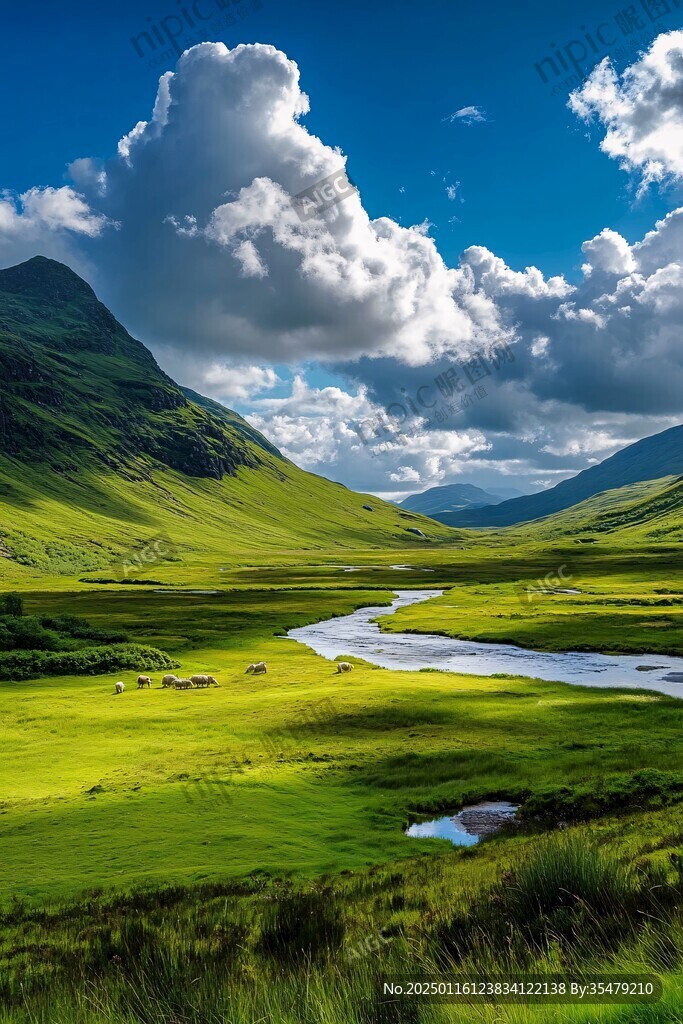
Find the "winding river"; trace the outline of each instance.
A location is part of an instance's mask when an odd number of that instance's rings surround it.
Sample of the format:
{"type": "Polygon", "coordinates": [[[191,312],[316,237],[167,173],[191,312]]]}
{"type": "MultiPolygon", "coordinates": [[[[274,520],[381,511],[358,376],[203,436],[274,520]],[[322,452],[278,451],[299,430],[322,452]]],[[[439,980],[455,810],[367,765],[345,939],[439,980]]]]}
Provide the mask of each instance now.
{"type": "Polygon", "coordinates": [[[537,652],[506,644],[480,643],[426,634],[382,633],[373,618],[394,613],[400,608],[441,596],[442,590],[398,590],[391,606],[365,607],[349,615],[291,630],[287,636],[306,645],[322,656],[331,660],[343,655],[357,657],[380,667],[399,670],[430,668],[485,676],[500,673],[594,687],[615,687],[650,690],[676,697],[683,697],[683,658],[657,655],[607,655],[583,652],[537,652]]]}

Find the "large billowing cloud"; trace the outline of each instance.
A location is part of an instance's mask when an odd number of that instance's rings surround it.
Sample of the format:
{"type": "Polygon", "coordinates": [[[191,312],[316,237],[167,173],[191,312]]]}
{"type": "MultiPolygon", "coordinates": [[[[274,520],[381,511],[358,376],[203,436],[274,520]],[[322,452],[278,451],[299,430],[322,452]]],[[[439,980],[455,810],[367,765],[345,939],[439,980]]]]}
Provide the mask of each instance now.
{"type": "Polygon", "coordinates": [[[600,145],[604,152],[618,161],[625,170],[636,172],[642,177],[642,188],[667,179],[680,180],[683,176],[683,31],[672,31],[658,37],[644,56],[625,70],[620,79],[607,57],[596,67],[583,85],[570,96],[570,107],[587,122],[597,117],[607,132],[600,145]]]}
{"type": "MultiPolygon", "coordinates": [[[[362,192],[347,186],[344,198],[305,218],[291,201],[302,189],[346,169],[346,156],[309,132],[302,122],[309,105],[296,64],[270,45],[237,46],[207,43],[185,51],[174,72],[162,75],[150,120],[138,122],[112,149],[110,159],[79,158],[69,167],[74,185],[0,197],[0,260],[5,266],[40,251],[69,263],[85,275],[130,330],[151,346],[164,367],[183,383],[240,408],[295,461],[360,489],[399,494],[461,476],[490,486],[506,474],[512,483],[548,484],[605,457],[626,443],[680,421],[683,386],[683,209],[671,212],[636,244],[607,227],[583,244],[582,277],[576,282],[544,275],[538,267],[512,268],[483,245],[467,248],[455,268],[445,265],[426,224],[405,228],[385,216],[372,221],[362,205],[362,192]],[[508,341],[510,357],[459,392],[469,362],[508,341]],[[305,375],[316,362],[335,383],[321,386],[305,375]]],[[[619,79],[604,62],[570,101],[576,114],[605,124],[604,150],[648,183],[683,178],[683,32],[665,35],[619,79]]]]}
{"type": "Polygon", "coordinates": [[[467,271],[447,267],[425,225],[403,228],[388,218],[370,219],[357,192],[302,221],[291,197],[344,168],[347,159],[300,124],[310,102],[299,86],[299,67],[271,45],[241,45],[230,51],[222,44],[206,43],[184,52],[174,72],[163,75],[151,120],[138,123],[119,144],[117,156],[103,165],[83,159],[71,166],[79,185],[121,227],[99,260],[117,305],[127,310],[128,326],[145,339],[215,358],[245,356],[275,362],[390,354],[408,363],[423,363],[448,351],[465,351],[503,333],[494,303],[477,294],[467,271]]]}
{"type": "Polygon", "coordinates": [[[257,400],[250,421],[266,432],[285,454],[306,468],[345,480],[349,478],[349,464],[353,464],[353,487],[376,490],[379,474],[387,481],[386,491],[406,491],[405,484],[426,479],[443,480],[456,462],[464,463],[471,457],[488,450],[489,446],[482,432],[477,430],[426,430],[418,418],[403,431],[382,415],[382,411],[369,397],[365,388],[361,385],[355,393],[331,386],[320,388],[311,387],[298,375],[292,383],[290,394],[284,398],[265,398],[257,400]],[[371,430],[380,423],[386,423],[386,429],[371,430]]]}

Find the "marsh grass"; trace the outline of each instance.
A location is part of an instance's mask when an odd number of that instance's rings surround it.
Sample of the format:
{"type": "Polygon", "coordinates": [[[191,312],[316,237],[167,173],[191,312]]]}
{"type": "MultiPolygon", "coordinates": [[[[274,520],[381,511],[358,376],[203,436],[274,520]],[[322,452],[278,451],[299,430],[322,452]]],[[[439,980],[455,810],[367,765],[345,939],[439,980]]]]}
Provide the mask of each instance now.
{"type": "MultiPolygon", "coordinates": [[[[416,903],[393,902],[397,891],[409,883],[411,864],[398,871],[376,871],[304,887],[255,879],[246,885],[140,892],[111,901],[94,895],[88,902],[39,911],[16,905],[0,920],[1,1024],[256,1024],[261,1021],[294,1024],[427,1024],[443,1021],[525,1021],[525,1007],[455,1007],[382,996],[381,981],[395,976],[462,977],[509,974],[654,972],[665,975],[665,1002],[651,1007],[610,1007],[605,1015],[583,1018],[581,1008],[571,1007],[572,1019],[657,1022],[678,1019],[665,1014],[682,966],[683,877],[676,864],[638,868],[580,835],[557,833],[515,857],[496,882],[472,892],[443,882],[443,864],[422,865],[422,909],[415,914],[416,903]],[[349,945],[364,933],[382,928],[385,938],[363,955],[348,956],[349,945]]],[[[534,1021],[559,1020],[558,1007],[534,1008],[534,1021]]]]}

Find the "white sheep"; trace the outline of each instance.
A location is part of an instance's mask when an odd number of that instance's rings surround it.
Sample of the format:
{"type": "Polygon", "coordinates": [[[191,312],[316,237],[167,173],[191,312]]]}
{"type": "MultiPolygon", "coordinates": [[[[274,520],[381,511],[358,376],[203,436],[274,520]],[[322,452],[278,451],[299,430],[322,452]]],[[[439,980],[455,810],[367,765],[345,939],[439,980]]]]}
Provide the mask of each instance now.
{"type": "Polygon", "coordinates": [[[123,682],[120,681],[115,683],[115,692],[117,695],[123,693],[125,689],[125,686],[123,682]]]}
{"type": "Polygon", "coordinates": [[[175,674],[166,674],[162,679],[162,688],[167,688],[172,687],[178,678],[175,674]]]}
{"type": "Polygon", "coordinates": [[[187,678],[181,678],[177,679],[173,685],[175,689],[185,690],[193,688],[193,684],[191,679],[187,678]]]}
{"type": "Polygon", "coordinates": [[[339,662],[337,666],[337,674],[351,672],[353,669],[353,665],[348,662],[339,662]]]}
{"type": "Polygon", "coordinates": [[[217,681],[213,676],[206,674],[201,674],[197,675],[193,675],[191,678],[192,683],[197,687],[200,688],[219,685],[217,681]]]}
{"type": "Polygon", "coordinates": [[[266,663],[262,661],[258,663],[253,663],[247,667],[245,674],[265,674],[267,671],[267,667],[266,663]]]}
{"type": "Polygon", "coordinates": [[[140,675],[137,681],[138,689],[143,689],[146,685],[149,689],[152,685],[152,681],[150,677],[146,675],[140,675]]]}

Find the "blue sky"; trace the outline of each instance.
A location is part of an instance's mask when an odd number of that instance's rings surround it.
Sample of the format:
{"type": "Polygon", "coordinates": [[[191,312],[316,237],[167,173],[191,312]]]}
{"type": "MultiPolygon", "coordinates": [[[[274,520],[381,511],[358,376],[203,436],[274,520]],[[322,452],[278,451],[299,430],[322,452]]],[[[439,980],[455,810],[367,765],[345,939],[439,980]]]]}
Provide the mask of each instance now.
{"type": "MultiPolygon", "coordinates": [[[[452,263],[469,244],[485,245],[516,267],[533,263],[549,274],[576,272],[581,242],[608,225],[634,241],[668,208],[656,193],[636,205],[620,170],[604,158],[565,106],[569,89],[554,92],[567,74],[544,83],[534,66],[558,48],[578,41],[591,54],[582,26],[590,33],[604,23],[603,37],[618,40],[614,47],[600,48],[599,57],[619,54],[642,34],[637,29],[625,36],[616,19],[630,6],[623,2],[463,3],[435,0],[417,5],[406,0],[370,4],[357,0],[338,5],[268,0],[255,13],[247,1],[229,10],[249,12],[232,27],[209,35],[231,47],[240,42],[271,42],[299,64],[313,107],[306,121],[308,129],[349,155],[349,172],[362,190],[365,207],[372,216],[389,215],[406,225],[430,219],[443,256],[452,263]],[[468,104],[485,110],[489,121],[471,126],[442,120],[468,104]],[[443,179],[459,183],[463,203],[447,198],[443,179]]],[[[161,47],[144,60],[130,41],[177,11],[177,1],[88,3],[14,5],[4,16],[0,53],[0,82],[8,103],[14,143],[0,152],[0,177],[5,187],[17,190],[60,181],[75,152],[108,156],[112,141],[149,113],[149,98],[160,73],[173,68],[175,60],[160,61],[161,47]],[[16,42],[30,39],[30,49],[16,42]]],[[[653,23],[636,3],[642,26],[669,29],[683,25],[683,17],[675,11],[653,23]]],[[[217,0],[203,0],[200,11],[218,10],[217,0]]],[[[178,43],[199,32],[188,29],[178,43]]]]}
{"type": "MultiPolygon", "coordinates": [[[[663,185],[636,192],[638,180],[600,150],[601,124],[590,128],[567,107],[569,69],[543,82],[535,65],[559,50],[568,63],[572,55],[586,73],[605,55],[618,73],[634,62],[657,34],[681,27],[683,16],[666,3],[541,3],[365,2],[350,0],[342,6],[298,2],[199,0],[199,9],[217,16],[178,35],[177,50],[202,38],[234,47],[240,43],[272,44],[298,66],[311,109],[301,120],[309,134],[342,151],[369,218],[387,217],[404,227],[430,222],[429,232],[446,266],[455,267],[468,247],[483,247],[516,272],[535,265],[547,279],[561,274],[569,286],[582,282],[582,244],[608,228],[634,244],[679,204],[681,183],[674,172],[663,185]],[[450,115],[473,106],[474,117],[450,115]],[[215,27],[231,13],[233,26],[215,27]]],[[[0,151],[0,183],[13,194],[70,183],[67,166],[78,157],[111,161],[117,141],[151,113],[160,73],[173,70],[177,61],[168,42],[152,53],[141,33],[174,31],[191,5],[178,0],[140,5],[122,0],[115,5],[87,3],[17,5],[5,13],[0,48],[0,78],[6,100],[10,143],[0,151]]],[[[407,374],[386,369],[382,380],[353,371],[354,360],[369,353],[340,349],[338,357],[295,344],[290,358],[286,344],[260,352],[256,364],[269,380],[268,392],[236,388],[212,391],[249,415],[286,447],[287,428],[293,433],[290,454],[315,470],[382,493],[449,481],[446,456],[431,474],[426,461],[400,472],[394,459],[384,473],[375,457],[362,479],[355,474],[352,454],[329,449],[327,462],[314,460],[315,420],[309,424],[309,440],[297,449],[293,434],[303,429],[293,400],[286,408],[272,404],[291,392],[291,381],[298,373],[310,389],[365,387],[385,401],[407,374]]],[[[545,434],[536,445],[521,412],[514,426],[501,405],[474,424],[453,423],[453,430],[481,431],[501,459],[464,466],[467,452],[453,449],[456,476],[491,485],[504,472],[515,486],[539,487],[573,472],[650,428],[664,427],[675,413],[666,407],[667,422],[654,419],[653,402],[618,410],[614,400],[572,395],[584,433],[594,427],[604,447],[556,442],[545,434]]],[[[89,233],[73,262],[77,269],[92,268],[98,291],[124,323],[153,349],[162,363],[179,377],[190,364],[166,348],[157,324],[145,332],[144,318],[107,261],[100,263],[89,233]]],[[[218,360],[242,366],[246,352],[228,346],[218,360]]],[[[274,278],[246,283],[259,304],[259,289],[275,288],[274,278]]],[[[559,400],[559,392],[544,384],[535,399],[559,400]]],[[[301,417],[315,401],[299,392],[301,417]]],[[[196,214],[176,204],[167,215],[196,214]]],[[[211,389],[197,376],[186,382],[205,390],[211,389]]],[[[2,258],[6,266],[15,251],[8,247],[2,258]]],[[[439,366],[419,378],[432,380],[439,366]]]]}

